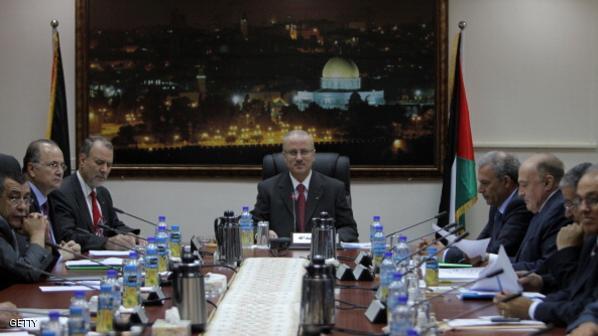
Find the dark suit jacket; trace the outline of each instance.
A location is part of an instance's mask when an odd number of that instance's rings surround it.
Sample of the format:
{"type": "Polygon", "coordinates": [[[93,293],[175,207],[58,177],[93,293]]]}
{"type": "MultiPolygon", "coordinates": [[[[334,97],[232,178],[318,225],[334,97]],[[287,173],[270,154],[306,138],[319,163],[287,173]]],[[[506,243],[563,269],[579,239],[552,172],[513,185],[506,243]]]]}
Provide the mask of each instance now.
{"type": "MultiPolygon", "coordinates": [[[[81,245],[82,251],[87,251],[93,249],[103,249],[108,237],[116,235],[115,232],[105,229],[103,231],[104,236],[100,237],[93,235],[92,221],[85,198],[77,177],[77,173],[65,178],[60,188],[49,194],[50,208],[50,217],[54,227],[57,241],[66,241],[73,240],[81,245]],[[87,234],[77,231],[76,228],[81,228],[91,233],[87,234]]],[[[120,221],[113,207],[113,203],[109,191],[103,187],[96,187],[97,199],[100,205],[104,224],[122,232],[130,232],[139,233],[139,230],[130,228],[120,221]]]]}
{"type": "MultiPolygon", "coordinates": [[[[320,212],[325,211],[336,220],[335,225],[341,241],[357,241],[358,237],[357,228],[351,208],[347,201],[344,184],[340,181],[312,170],[312,174],[308,191],[305,216],[306,224],[306,231],[310,232],[312,227],[311,218],[319,216],[320,212]]],[[[266,220],[270,222],[270,229],[274,231],[281,237],[290,237],[295,230],[295,206],[292,198],[293,190],[291,179],[288,172],[284,172],[258,183],[258,192],[256,204],[252,212],[254,221],[266,220]]]]}
{"type": "Polygon", "coordinates": [[[580,325],[587,322],[592,322],[598,325],[598,300],[593,303],[588,305],[576,320],[571,324],[567,326],[567,332],[571,332],[572,330],[576,328],[580,325]]]}
{"type": "Polygon", "coordinates": [[[587,305],[595,301],[598,297],[598,255],[591,257],[591,252],[594,248],[596,244],[596,236],[592,236],[584,239],[584,243],[582,248],[578,266],[574,275],[565,289],[546,296],[545,301],[537,306],[534,317],[538,320],[559,325],[565,325],[573,322],[587,305]]]}
{"type": "MultiPolygon", "coordinates": [[[[32,200],[32,201],[30,205],[29,213],[42,213],[41,207],[37,199],[32,190],[31,196],[32,200]]],[[[56,232],[53,225],[51,218],[47,218],[49,219],[50,230],[51,229],[55,239],[57,239],[56,232]]],[[[48,211],[50,211],[51,207],[51,202],[49,198],[47,201],[48,207],[48,211]]],[[[61,241],[57,240],[56,240],[57,245],[61,241]]]]}
{"type": "MultiPolygon", "coordinates": [[[[506,207],[504,213],[500,218],[495,217],[498,212],[498,207],[491,207],[489,211],[489,218],[487,224],[477,238],[478,240],[483,239],[490,238],[489,244],[486,250],[489,253],[497,253],[501,245],[503,245],[508,256],[515,256],[526,233],[533,214],[527,210],[525,203],[516,193],[506,207]]],[[[445,256],[445,261],[450,262],[457,262],[464,259],[465,255],[458,248],[454,247],[449,249],[445,256]]]]}
{"type": "Polygon", "coordinates": [[[27,264],[39,269],[50,271],[56,260],[58,260],[58,253],[55,251],[50,251],[36,244],[30,244],[28,237],[14,231],[4,218],[0,217],[0,275],[0,290],[16,283],[25,283],[38,282],[42,274],[39,272],[28,268],[19,264],[27,264]]]}
{"type": "Polygon", "coordinates": [[[574,246],[559,250],[546,259],[544,263],[537,268],[535,272],[542,277],[543,284],[540,291],[544,294],[549,294],[557,291],[566,288],[574,276],[578,266],[581,253],[582,246],[574,246]]]}
{"type": "Polygon", "coordinates": [[[565,217],[564,201],[561,191],[557,190],[538,213],[533,216],[525,236],[515,257],[511,259],[515,270],[535,270],[548,258],[556,251],[556,236],[561,227],[570,223],[571,221],[565,217]]]}

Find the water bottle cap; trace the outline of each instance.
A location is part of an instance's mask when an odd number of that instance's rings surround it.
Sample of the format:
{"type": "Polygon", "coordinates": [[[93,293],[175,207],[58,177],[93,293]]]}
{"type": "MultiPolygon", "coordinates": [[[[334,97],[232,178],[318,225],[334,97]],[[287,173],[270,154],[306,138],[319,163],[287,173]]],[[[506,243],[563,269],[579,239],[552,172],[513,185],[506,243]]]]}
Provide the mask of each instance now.
{"type": "Polygon", "coordinates": [[[116,278],[117,274],[116,270],[112,269],[108,269],[110,270],[107,270],[106,274],[107,278],[111,278],[110,279],[116,278]]]}
{"type": "Polygon", "coordinates": [[[177,224],[173,224],[172,226],[171,224],[171,231],[178,231],[180,228],[181,227],[177,224]]]}
{"type": "Polygon", "coordinates": [[[249,207],[247,206],[243,206],[242,209],[243,212],[249,211],[249,207]]]}
{"type": "Polygon", "coordinates": [[[135,250],[129,252],[129,259],[137,259],[138,257],[138,255],[137,251],[133,251],[135,250]]]}
{"type": "Polygon", "coordinates": [[[393,279],[398,281],[402,279],[403,275],[401,272],[395,272],[393,276],[393,279]]]}
{"type": "Polygon", "coordinates": [[[391,258],[392,256],[392,252],[385,252],[384,257],[385,258],[391,258]]]}
{"type": "Polygon", "coordinates": [[[373,221],[375,222],[379,222],[380,220],[380,216],[373,216],[373,221]]]}
{"type": "Polygon", "coordinates": [[[82,315],[83,313],[83,308],[79,306],[71,306],[69,309],[70,316],[71,315],[82,315]]]}
{"type": "Polygon", "coordinates": [[[155,237],[151,236],[146,238],[148,239],[147,240],[148,244],[154,244],[155,242],[155,237]]]}
{"type": "Polygon", "coordinates": [[[100,292],[105,293],[109,293],[113,290],[112,285],[111,285],[107,283],[102,283],[100,286],[100,292]]]}
{"type": "Polygon", "coordinates": [[[48,314],[50,320],[58,320],[60,316],[60,313],[57,311],[50,311],[48,314]]]}
{"type": "Polygon", "coordinates": [[[408,297],[406,295],[402,294],[400,295],[399,295],[398,299],[398,303],[401,304],[406,304],[408,300],[408,297]]]}
{"type": "Polygon", "coordinates": [[[163,215],[159,215],[158,217],[158,221],[160,222],[164,222],[166,221],[166,217],[163,215]]]}
{"type": "Polygon", "coordinates": [[[437,248],[434,246],[429,246],[427,250],[428,252],[429,257],[431,255],[435,255],[437,252],[437,248]]]}
{"type": "Polygon", "coordinates": [[[407,241],[407,237],[402,235],[400,236],[399,237],[399,241],[401,242],[405,242],[407,241]]]}
{"type": "Polygon", "coordinates": [[[407,328],[407,336],[419,336],[419,334],[417,330],[413,328],[409,328],[408,330],[407,328]]]}
{"type": "Polygon", "coordinates": [[[84,298],[85,294],[85,292],[83,291],[75,291],[74,296],[75,298],[79,299],[84,298]]]}

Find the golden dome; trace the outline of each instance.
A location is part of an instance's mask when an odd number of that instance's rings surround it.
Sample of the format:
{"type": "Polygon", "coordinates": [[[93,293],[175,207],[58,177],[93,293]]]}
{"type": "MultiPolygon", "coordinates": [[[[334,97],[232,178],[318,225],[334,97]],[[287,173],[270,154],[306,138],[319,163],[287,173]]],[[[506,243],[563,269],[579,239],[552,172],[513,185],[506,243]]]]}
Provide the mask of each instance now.
{"type": "Polygon", "coordinates": [[[333,57],[326,63],[322,71],[322,78],[360,78],[359,70],[356,64],[351,60],[339,57],[333,57]]]}

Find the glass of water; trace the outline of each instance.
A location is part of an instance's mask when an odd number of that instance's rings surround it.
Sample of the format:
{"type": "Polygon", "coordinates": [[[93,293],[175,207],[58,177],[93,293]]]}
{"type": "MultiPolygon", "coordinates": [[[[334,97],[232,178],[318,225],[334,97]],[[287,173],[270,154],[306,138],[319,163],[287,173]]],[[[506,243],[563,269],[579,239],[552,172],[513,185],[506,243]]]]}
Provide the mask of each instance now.
{"type": "Polygon", "coordinates": [[[257,223],[256,240],[256,246],[258,247],[265,248],[269,248],[269,222],[267,221],[260,221],[257,223]]]}

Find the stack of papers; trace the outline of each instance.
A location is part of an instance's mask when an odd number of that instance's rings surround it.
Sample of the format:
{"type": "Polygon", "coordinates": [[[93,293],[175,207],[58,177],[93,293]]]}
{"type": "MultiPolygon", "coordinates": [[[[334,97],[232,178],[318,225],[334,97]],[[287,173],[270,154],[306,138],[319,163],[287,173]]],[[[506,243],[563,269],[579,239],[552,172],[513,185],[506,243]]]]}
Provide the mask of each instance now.
{"type": "Polygon", "coordinates": [[[501,244],[497,259],[491,262],[478,276],[483,277],[502,268],[503,272],[497,276],[491,278],[483,279],[473,284],[471,288],[473,290],[498,292],[519,293],[524,290],[518,282],[518,278],[506,253],[503,246],[501,244]]]}
{"type": "Polygon", "coordinates": [[[93,258],[94,257],[128,257],[130,251],[129,250],[125,251],[117,250],[90,250],[89,252],[89,256],[93,258]]]}
{"type": "Polygon", "coordinates": [[[441,268],[437,271],[439,271],[439,281],[465,282],[471,281],[477,279],[484,268],[482,267],[471,267],[469,268],[441,268]]]}
{"type": "Polygon", "coordinates": [[[111,266],[121,266],[123,262],[123,258],[110,257],[112,258],[108,258],[101,260],[97,260],[97,262],[85,259],[81,260],[70,260],[65,262],[67,269],[72,269],[83,268],[87,269],[92,268],[97,268],[101,269],[104,268],[108,268],[111,266]]]}
{"type": "Polygon", "coordinates": [[[538,329],[545,328],[546,326],[543,322],[531,320],[523,320],[516,322],[491,322],[491,316],[483,316],[483,317],[471,319],[456,319],[448,321],[443,329],[451,330],[452,329],[498,329],[521,330],[532,331],[538,329]]]}

